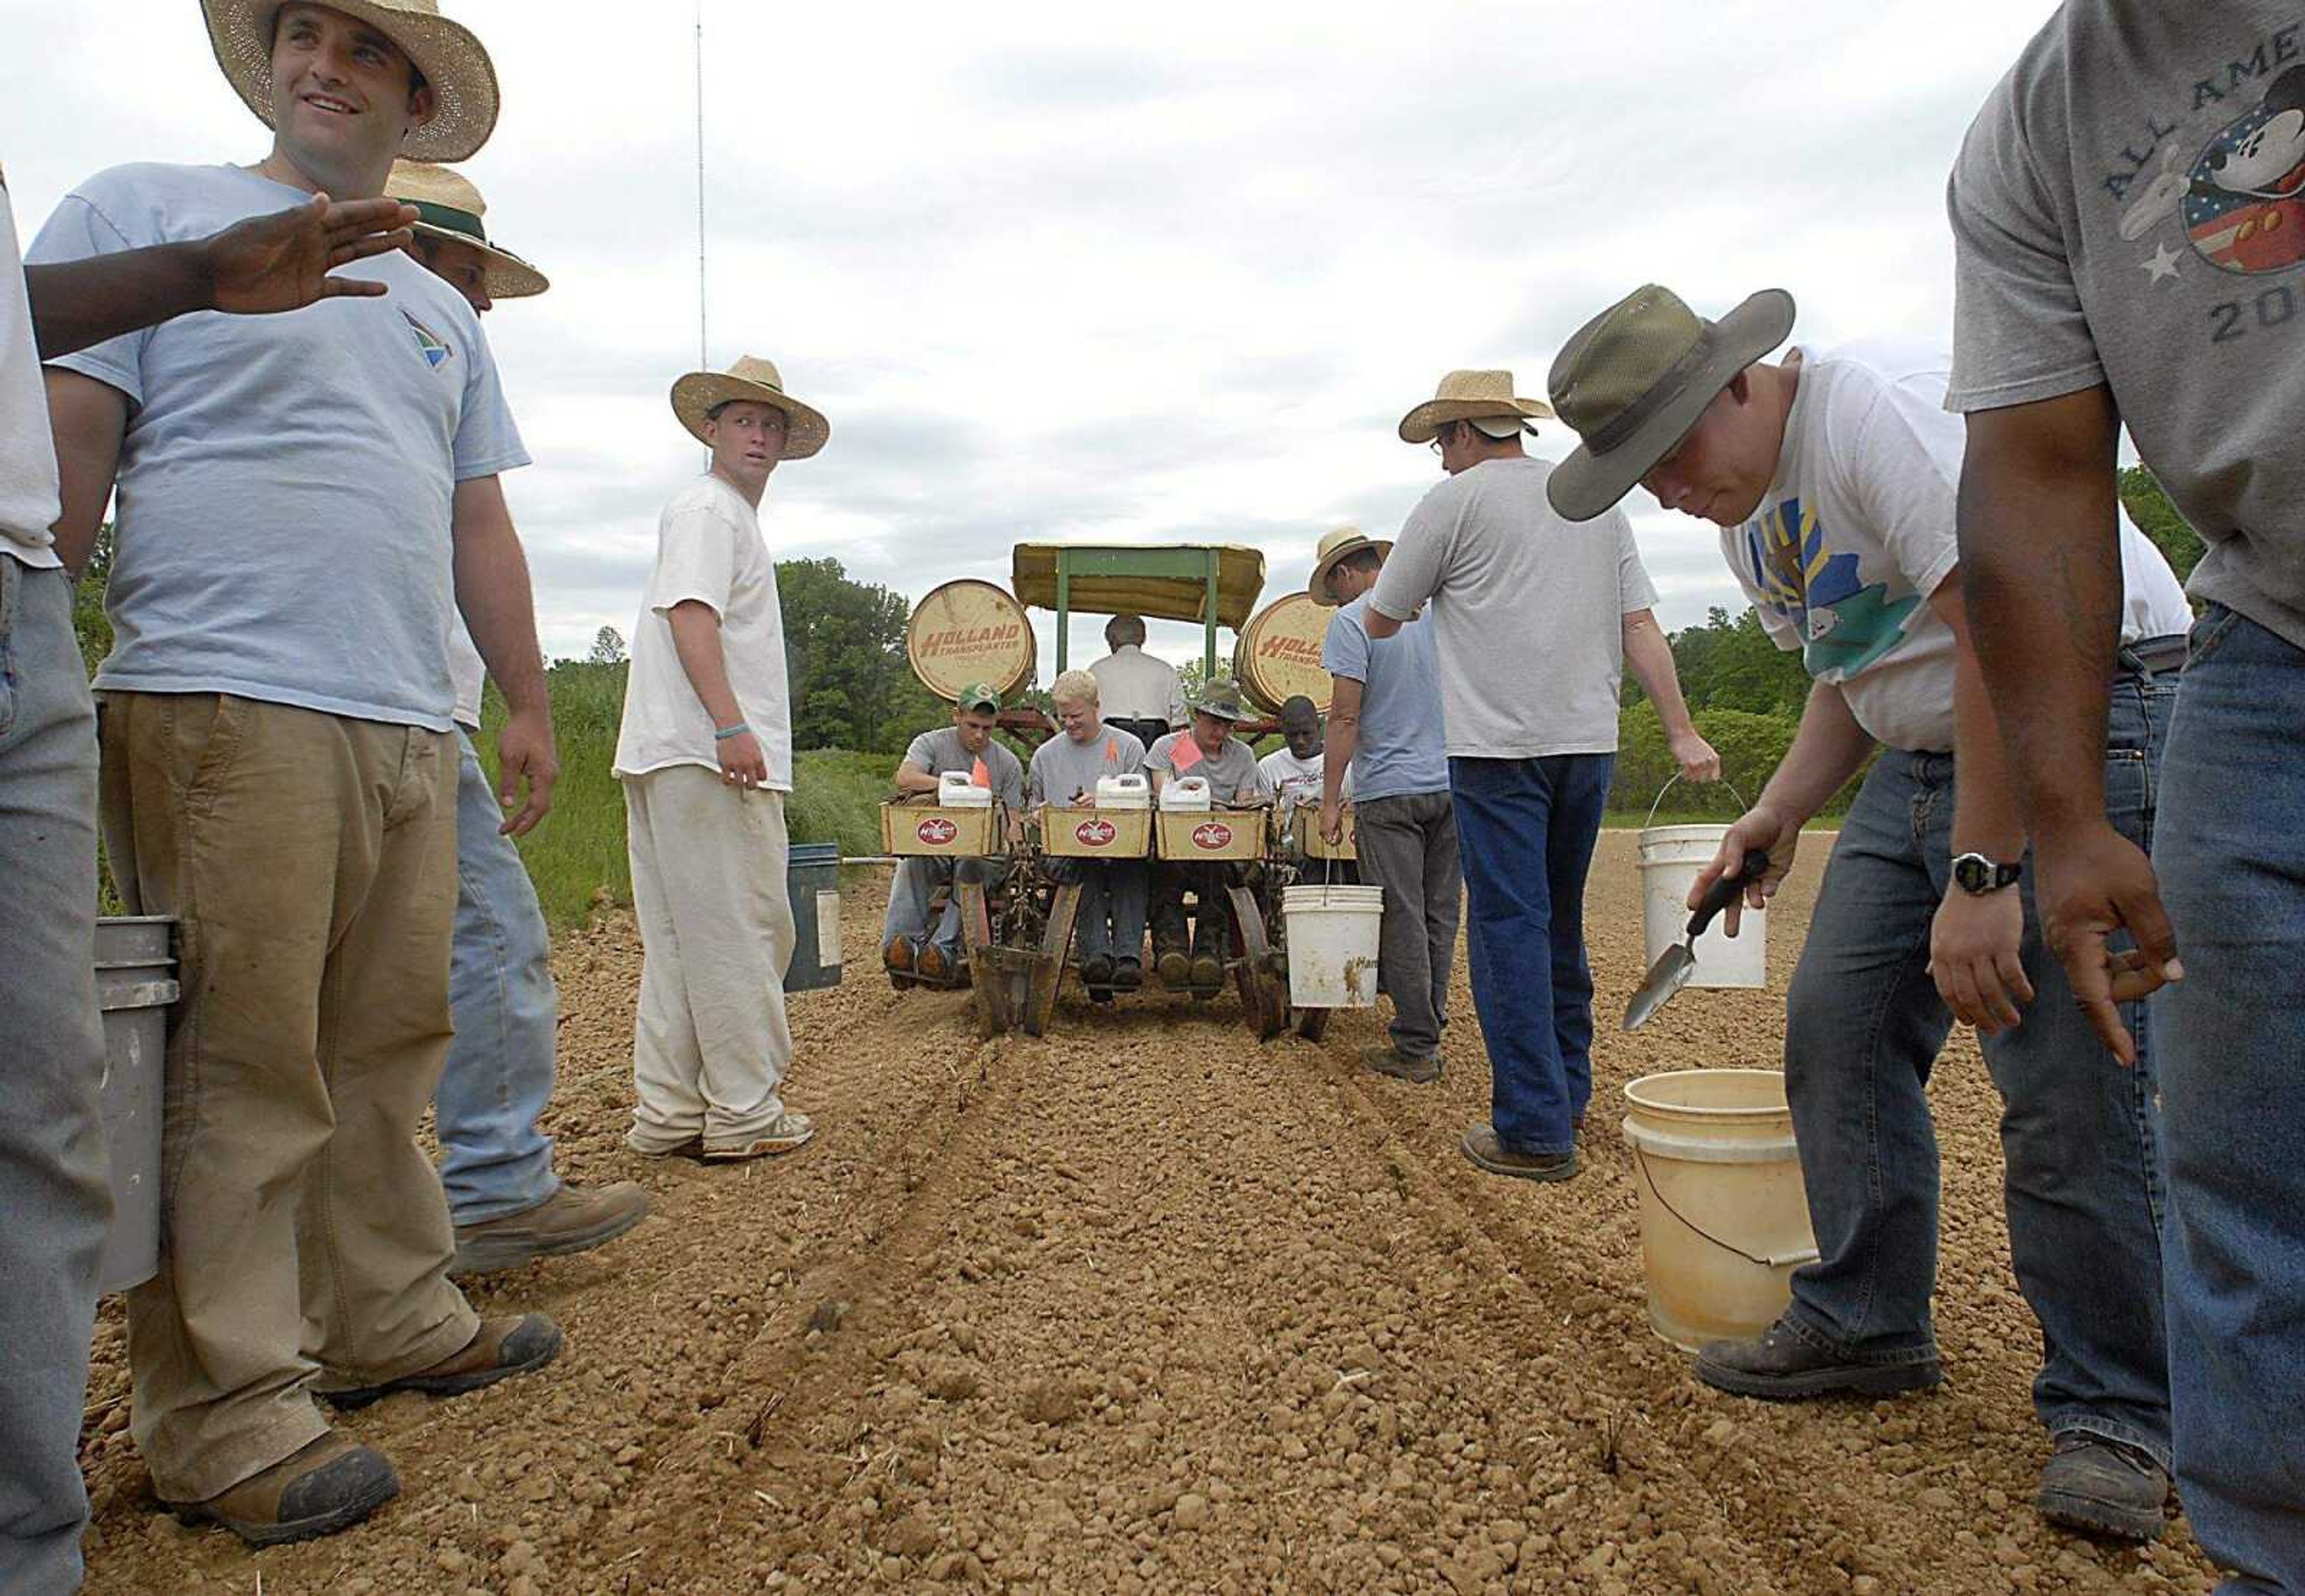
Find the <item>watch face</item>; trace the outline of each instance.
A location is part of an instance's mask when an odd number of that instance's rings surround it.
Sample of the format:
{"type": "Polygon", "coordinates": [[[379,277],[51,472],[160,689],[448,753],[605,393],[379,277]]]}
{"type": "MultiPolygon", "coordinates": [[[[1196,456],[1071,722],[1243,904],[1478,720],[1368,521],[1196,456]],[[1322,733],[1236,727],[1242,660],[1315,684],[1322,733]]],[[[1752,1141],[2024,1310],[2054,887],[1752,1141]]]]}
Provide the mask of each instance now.
{"type": "Polygon", "coordinates": [[[1962,856],[1954,862],[1953,870],[1957,884],[1971,894],[1983,893],[1990,885],[1991,868],[1989,862],[1978,855],[1970,854],[1962,856]]]}

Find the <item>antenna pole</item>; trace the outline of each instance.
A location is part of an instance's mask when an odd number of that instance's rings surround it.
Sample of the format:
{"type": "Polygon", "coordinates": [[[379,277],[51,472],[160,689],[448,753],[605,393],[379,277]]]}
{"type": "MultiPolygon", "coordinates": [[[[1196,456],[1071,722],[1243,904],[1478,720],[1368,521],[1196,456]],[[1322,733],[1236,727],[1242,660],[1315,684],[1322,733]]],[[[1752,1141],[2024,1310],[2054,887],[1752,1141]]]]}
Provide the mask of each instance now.
{"type": "Polygon", "coordinates": [[[710,369],[706,257],[706,212],[703,51],[703,0],[695,0],[695,76],[699,322],[699,369],[710,369]]]}

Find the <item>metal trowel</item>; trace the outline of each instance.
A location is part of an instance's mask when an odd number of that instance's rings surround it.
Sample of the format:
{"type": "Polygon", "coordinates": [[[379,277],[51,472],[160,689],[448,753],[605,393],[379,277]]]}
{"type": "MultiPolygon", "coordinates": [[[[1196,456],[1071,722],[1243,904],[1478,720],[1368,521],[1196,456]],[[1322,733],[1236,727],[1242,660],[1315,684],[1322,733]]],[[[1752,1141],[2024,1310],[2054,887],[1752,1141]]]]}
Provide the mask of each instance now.
{"type": "Polygon", "coordinates": [[[1747,853],[1739,872],[1718,879],[1701,899],[1687,926],[1685,939],[1667,949],[1654,964],[1629,1001],[1623,1020],[1623,1031],[1632,1031],[1651,1019],[1689,980],[1697,964],[1692,943],[1703,935],[1715,917],[1735,901],[1748,883],[1759,879],[1770,867],[1766,852],[1754,849],[1747,853]]]}

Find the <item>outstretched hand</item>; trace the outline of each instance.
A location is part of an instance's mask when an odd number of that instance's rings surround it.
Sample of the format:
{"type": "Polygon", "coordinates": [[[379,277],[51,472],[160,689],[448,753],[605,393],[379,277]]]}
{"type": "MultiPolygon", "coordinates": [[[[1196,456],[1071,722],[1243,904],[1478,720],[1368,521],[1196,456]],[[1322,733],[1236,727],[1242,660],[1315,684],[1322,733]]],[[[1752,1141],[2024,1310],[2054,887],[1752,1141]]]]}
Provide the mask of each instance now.
{"type": "Polygon", "coordinates": [[[329,275],[339,267],[402,248],[411,241],[410,226],[419,213],[396,200],[382,198],[337,203],[318,193],[306,204],[239,223],[197,245],[212,309],[232,314],[261,314],[293,311],[330,297],[383,295],[385,284],[329,275]]]}

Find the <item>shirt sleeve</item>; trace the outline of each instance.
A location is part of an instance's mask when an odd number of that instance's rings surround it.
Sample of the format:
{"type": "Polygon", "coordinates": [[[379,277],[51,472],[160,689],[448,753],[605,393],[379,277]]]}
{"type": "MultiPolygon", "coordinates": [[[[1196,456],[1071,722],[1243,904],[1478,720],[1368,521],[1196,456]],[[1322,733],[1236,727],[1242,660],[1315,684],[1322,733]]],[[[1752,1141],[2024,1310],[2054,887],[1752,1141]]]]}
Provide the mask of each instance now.
{"type": "Polygon", "coordinates": [[[1368,635],[1357,617],[1341,609],[1331,620],[1323,639],[1322,666],[1331,675],[1363,683],[1366,682],[1370,647],[1368,635]]]}
{"type": "Polygon", "coordinates": [[[1187,704],[1181,683],[1181,679],[1172,666],[1168,672],[1169,702],[1166,723],[1174,730],[1190,725],[1190,711],[1187,704]]]}
{"type": "Polygon", "coordinates": [[[1036,807],[1047,802],[1043,755],[1055,745],[1055,739],[1050,739],[1036,749],[1027,767],[1025,803],[1027,807],[1036,807]]]}
{"type": "Polygon", "coordinates": [[[915,736],[908,747],[905,760],[922,772],[933,776],[939,774],[933,742],[934,733],[923,733],[915,736]]]}
{"type": "MultiPolygon", "coordinates": [[[[102,177],[66,196],[39,231],[23,258],[26,266],[62,264],[149,245],[161,240],[132,236],[108,215],[99,191],[102,177]]],[[[47,361],[49,366],[82,374],[122,392],[134,406],[143,404],[142,361],[152,328],[128,333],[47,361]]]]}
{"type": "Polygon", "coordinates": [[[1173,776],[1175,772],[1173,755],[1174,735],[1156,740],[1149,748],[1143,761],[1143,769],[1173,776]]]}
{"type": "Polygon", "coordinates": [[[1116,730],[1110,733],[1116,742],[1118,754],[1117,768],[1114,773],[1118,775],[1141,774],[1145,768],[1145,754],[1143,743],[1132,736],[1116,730]]]}
{"type": "Polygon", "coordinates": [[[2045,93],[2036,103],[2026,90],[2032,82],[2062,79],[2063,45],[2053,25],[2000,83],[1970,128],[1948,182],[1947,204],[1955,245],[1954,358],[1945,408],[1967,413],[2040,401],[2100,386],[2105,376],[2074,276],[2071,250],[2053,192],[2037,162],[2032,120],[2049,114],[2054,97],[2045,93]]]}
{"type": "Polygon", "coordinates": [[[649,606],[655,612],[667,613],[684,601],[703,602],[717,614],[724,616],[738,571],[741,553],[738,529],[727,517],[701,504],[673,516],[664,529],[657,565],[650,585],[649,606]]]}
{"type": "Polygon", "coordinates": [[[1922,426],[1932,418],[1941,428],[1952,426],[1940,412],[1933,418],[1907,415],[1904,406],[1914,402],[1893,387],[1878,393],[1856,429],[1854,446],[1836,453],[1850,497],[1879,537],[1900,573],[1921,598],[1930,598],[1960,560],[1956,530],[1960,459],[1940,459],[1924,435],[1922,426]]]}
{"type": "Polygon", "coordinates": [[[1022,762],[1014,753],[995,744],[995,748],[1007,755],[1006,760],[995,760],[989,761],[992,769],[998,772],[995,777],[996,795],[999,801],[1013,810],[1025,807],[1025,774],[1022,762]]]}
{"type": "Polygon", "coordinates": [[[478,329],[476,319],[453,452],[454,476],[458,482],[497,475],[531,463],[503,392],[500,375],[484,332],[478,329]]]}
{"type": "Polygon", "coordinates": [[[1629,521],[1620,508],[1613,508],[1607,514],[1618,541],[1618,566],[1620,615],[1653,608],[1658,601],[1658,594],[1642,562],[1629,521]]]}
{"type": "Polygon", "coordinates": [[[1447,554],[1455,531],[1455,516],[1436,508],[1435,500],[1450,484],[1442,484],[1422,499],[1406,522],[1367,600],[1368,607],[1398,622],[1407,622],[1435,594],[1441,586],[1447,554]]]}

